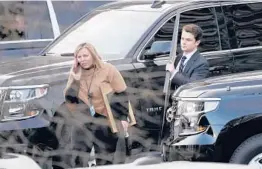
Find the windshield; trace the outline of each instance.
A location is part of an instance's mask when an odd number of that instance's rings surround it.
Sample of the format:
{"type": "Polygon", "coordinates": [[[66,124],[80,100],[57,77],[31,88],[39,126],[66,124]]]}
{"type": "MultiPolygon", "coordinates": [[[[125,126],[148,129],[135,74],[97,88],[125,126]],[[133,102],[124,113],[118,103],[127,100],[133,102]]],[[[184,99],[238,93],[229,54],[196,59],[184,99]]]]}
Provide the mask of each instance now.
{"type": "Polygon", "coordinates": [[[104,11],[97,14],[90,18],[85,19],[80,21],[81,23],[71,28],[70,32],[63,36],[57,41],[52,45],[46,53],[56,53],[60,54],[67,53],[73,53],[77,45],[83,42],[88,42],[94,45],[99,53],[103,59],[110,60],[117,59],[125,57],[130,50],[135,44],[143,34],[153,23],[160,15],[160,13],[154,12],[143,12],[131,11],[111,10],[109,11],[104,11]]]}

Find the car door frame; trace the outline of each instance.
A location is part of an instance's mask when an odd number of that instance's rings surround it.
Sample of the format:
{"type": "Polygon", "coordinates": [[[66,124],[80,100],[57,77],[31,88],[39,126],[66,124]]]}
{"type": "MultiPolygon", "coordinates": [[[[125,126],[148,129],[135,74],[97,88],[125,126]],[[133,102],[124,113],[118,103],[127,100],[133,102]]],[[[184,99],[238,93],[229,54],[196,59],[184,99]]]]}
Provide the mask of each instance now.
{"type": "MultiPolygon", "coordinates": [[[[133,61],[134,66],[136,69],[139,68],[143,67],[143,64],[150,62],[163,62],[167,63],[169,61],[170,55],[166,57],[158,58],[150,61],[142,60],[140,59],[143,51],[150,41],[155,35],[157,32],[167,21],[176,16],[179,15],[184,12],[201,8],[220,7],[220,2],[212,2],[206,5],[200,4],[193,4],[189,6],[180,6],[171,9],[167,12],[161,17],[160,18],[158,22],[154,24],[147,34],[146,38],[142,39],[144,40],[142,41],[134,54],[133,61]]],[[[172,49],[177,43],[178,42],[173,42],[176,43],[172,45],[172,49]]],[[[209,52],[204,52],[200,54],[211,53],[209,52]]],[[[220,51],[215,51],[218,52],[220,51]]],[[[226,51],[229,52],[231,51],[226,51]]],[[[141,107],[142,109],[142,104],[141,107]]]]}
{"type": "MultiPolygon", "coordinates": [[[[169,55],[166,57],[164,57],[152,60],[144,60],[140,59],[141,55],[145,48],[158,31],[167,21],[171,19],[175,16],[177,16],[177,9],[171,9],[173,10],[169,11],[161,16],[152,26],[150,30],[146,33],[145,38],[144,38],[135,52],[133,59],[133,64],[138,74],[139,70],[137,69],[142,69],[148,67],[145,65],[149,64],[153,64],[151,63],[158,65],[166,65],[167,61],[168,61],[169,55]]],[[[159,128],[151,129],[153,128],[146,128],[145,126],[145,129],[154,130],[159,130],[159,128]]],[[[160,110],[156,107],[153,107],[151,108],[155,110],[158,111],[160,110]]],[[[143,110],[143,107],[141,102],[140,105],[140,110],[143,110]]],[[[139,93],[142,89],[143,92],[145,88],[141,89],[137,89],[139,93]]],[[[140,113],[144,114],[147,112],[142,112],[140,113]]],[[[164,69],[163,71],[163,75],[165,73],[164,69]]],[[[152,92],[152,90],[148,90],[151,92],[152,92]]],[[[142,99],[142,97],[138,98],[141,99],[142,99]]],[[[150,112],[153,113],[155,112],[150,112]]]]}

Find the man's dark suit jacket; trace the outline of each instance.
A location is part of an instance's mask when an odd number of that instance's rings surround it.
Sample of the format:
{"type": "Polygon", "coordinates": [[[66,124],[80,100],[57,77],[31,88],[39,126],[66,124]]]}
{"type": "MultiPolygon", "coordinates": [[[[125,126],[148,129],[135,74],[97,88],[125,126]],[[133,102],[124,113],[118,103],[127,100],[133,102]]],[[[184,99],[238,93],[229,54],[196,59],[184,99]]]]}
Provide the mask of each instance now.
{"type": "MultiPolygon", "coordinates": [[[[174,87],[176,88],[184,84],[194,81],[206,78],[207,76],[208,78],[209,70],[209,66],[207,60],[197,51],[196,51],[187,62],[185,66],[183,71],[181,73],[179,72],[174,76],[171,82],[171,88],[174,89],[174,87]]],[[[182,56],[181,55],[177,57],[174,64],[175,67],[179,66],[178,64],[182,56]]]]}

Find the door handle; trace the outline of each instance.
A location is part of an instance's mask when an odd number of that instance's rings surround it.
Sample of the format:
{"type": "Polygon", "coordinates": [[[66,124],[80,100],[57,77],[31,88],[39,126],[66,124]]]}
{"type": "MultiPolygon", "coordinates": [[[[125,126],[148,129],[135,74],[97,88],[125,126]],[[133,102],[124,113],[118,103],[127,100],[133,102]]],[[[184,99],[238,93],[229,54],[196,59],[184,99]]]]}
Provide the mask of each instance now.
{"type": "Polygon", "coordinates": [[[217,71],[229,70],[230,68],[230,67],[226,65],[221,65],[223,66],[214,66],[209,68],[209,70],[210,72],[217,71]]]}

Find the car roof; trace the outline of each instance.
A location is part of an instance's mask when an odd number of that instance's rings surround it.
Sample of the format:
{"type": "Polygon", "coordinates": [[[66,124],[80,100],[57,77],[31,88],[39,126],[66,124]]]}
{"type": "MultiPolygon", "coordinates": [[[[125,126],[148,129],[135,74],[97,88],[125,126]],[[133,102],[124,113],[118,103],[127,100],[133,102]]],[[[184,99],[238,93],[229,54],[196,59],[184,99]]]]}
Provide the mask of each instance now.
{"type": "Polygon", "coordinates": [[[145,0],[147,1],[131,1],[124,0],[120,1],[114,2],[104,5],[102,8],[98,8],[99,11],[99,9],[104,10],[104,9],[109,10],[107,9],[115,10],[119,10],[132,11],[149,12],[161,12],[166,11],[172,7],[177,6],[178,6],[185,3],[184,1],[178,0],[174,2],[174,1],[171,3],[167,1],[167,2],[162,5],[158,8],[152,8],[151,6],[153,1],[145,0]]]}
{"type": "Polygon", "coordinates": [[[185,6],[197,4],[202,3],[212,3],[222,2],[235,3],[240,2],[238,3],[257,2],[261,2],[261,0],[186,0],[188,1],[182,0],[168,0],[164,1],[164,3],[158,7],[152,7],[152,5],[154,2],[154,0],[128,0],[118,0],[120,1],[110,3],[105,5],[100,8],[97,9],[100,10],[109,10],[107,9],[116,10],[125,10],[143,12],[165,12],[169,10],[171,8],[185,7],[185,6]]]}

